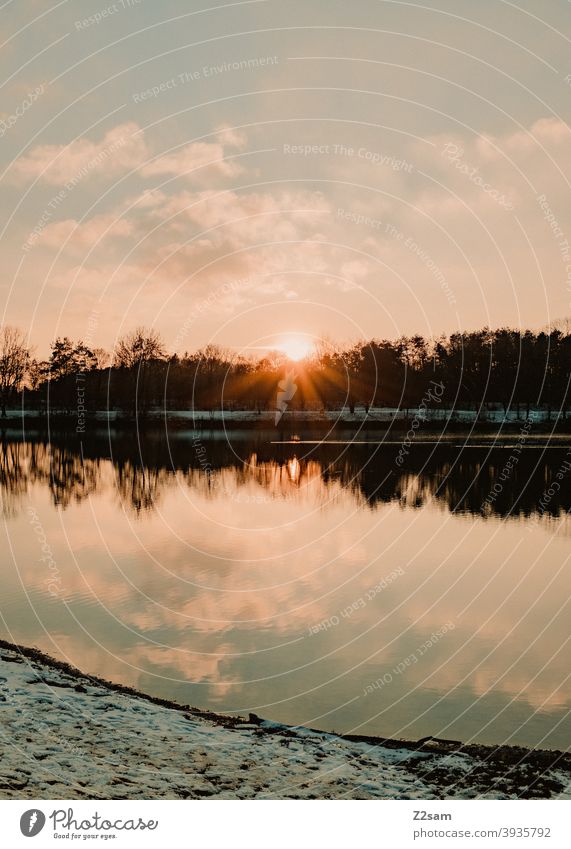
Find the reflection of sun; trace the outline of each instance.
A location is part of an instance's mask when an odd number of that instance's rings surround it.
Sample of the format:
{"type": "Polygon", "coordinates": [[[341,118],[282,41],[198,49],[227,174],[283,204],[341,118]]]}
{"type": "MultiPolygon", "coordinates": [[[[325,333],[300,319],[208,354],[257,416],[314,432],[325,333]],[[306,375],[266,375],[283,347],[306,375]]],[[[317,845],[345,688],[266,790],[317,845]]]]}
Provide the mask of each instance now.
{"type": "Polygon", "coordinates": [[[276,348],[284,353],[291,361],[299,361],[309,356],[314,350],[314,345],[312,340],[309,336],[305,336],[300,334],[289,334],[286,336],[282,337],[276,348]]]}
{"type": "Polygon", "coordinates": [[[301,467],[298,459],[295,456],[287,462],[287,469],[290,480],[294,483],[297,483],[299,480],[301,472],[301,467]]]}

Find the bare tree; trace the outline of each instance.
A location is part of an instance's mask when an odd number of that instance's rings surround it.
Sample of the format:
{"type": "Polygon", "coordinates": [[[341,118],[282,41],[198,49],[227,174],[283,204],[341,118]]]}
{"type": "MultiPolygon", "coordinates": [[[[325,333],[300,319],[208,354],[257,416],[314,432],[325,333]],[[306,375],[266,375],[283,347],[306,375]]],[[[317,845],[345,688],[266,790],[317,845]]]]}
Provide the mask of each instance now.
{"type": "Polygon", "coordinates": [[[49,373],[49,363],[45,361],[40,361],[34,358],[32,358],[29,362],[27,373],[28,384],[32,391],[37,391],[49,373]]]}
{"type": "Polygon", "coordinates": [[[95,358],[96,362],[96,369],[105,369],[109,366],[111,358],[109,353],[104,349],[99,347],[93,349],[92,353],[95,358]]]}
{"type": "Polygon", "coordinates": [[[6,416],[6,403],[11,393],[17,392],[21,389],[30,359],[30,352],[25,343],[25,336],[19,329],[9,326],[0,327],[0,401],[2,418],[6,416]]]}
{"type": "Polygon", "coordinates": [[[164,359],[166,354],[162,340],[159,334],[156,330],[139,327],[124,336],[119,340],[115,349],[114,359],[116,366],[128,368],[139,368],[144,364],[151,361],[164,359]]]}
{"type": "Polygon", "coordinates": [[[159,334],[156,330],[139,327],[120,339],[115,349],[114,356],[114,365],[127,371],[127,395],[129,399],[134,413],[138,410],[141,415],[145,415],[148,407],[153,385],[156,384],[160,369],[166,358],[165,347],[159,334]]]}

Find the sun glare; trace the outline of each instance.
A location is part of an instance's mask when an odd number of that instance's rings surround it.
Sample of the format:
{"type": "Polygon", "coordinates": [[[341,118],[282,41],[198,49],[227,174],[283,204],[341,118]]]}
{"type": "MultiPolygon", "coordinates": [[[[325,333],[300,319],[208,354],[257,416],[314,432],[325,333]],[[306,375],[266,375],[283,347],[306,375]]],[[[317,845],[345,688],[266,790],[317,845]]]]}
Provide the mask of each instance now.
{"type": "Polygon", "coordinates": [[[282,338],[276,348],[284,353],[291,361],[298,361],[307,357],[313,353],[314,349],[314,344],[310,337],[298,334],[289,334],[282,338]]]}

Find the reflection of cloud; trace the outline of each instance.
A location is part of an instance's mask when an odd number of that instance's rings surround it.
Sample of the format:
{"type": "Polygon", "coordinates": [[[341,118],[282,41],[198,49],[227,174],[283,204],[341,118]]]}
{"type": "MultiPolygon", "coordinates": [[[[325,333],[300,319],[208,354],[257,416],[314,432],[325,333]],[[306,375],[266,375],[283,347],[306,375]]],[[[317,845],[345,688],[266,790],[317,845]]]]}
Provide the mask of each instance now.
{"type": "MultiPolygon", "coordinates": [[[[108,462],[100,463],[105,487],[90,494],[89,504],[69,500],[62,527],[56,514],[40,508],[41,520],[61,576],[62,594],[97,640],[118,658],[110,664],[95,647],[69,643],[69,659],[81,667],[137,685],[139,678],[122,661],[154,674],[219,684],[213,696],[237,696],[244,678],[256,677],[257,664],[288,669],[297,653],[276,647],[285,642],[302,647],[306,671],[296,673],[296,687],[313,686],[328,667],[318,659],[326,654],[335,668],[347,670],[347,686],[359,686],[398,664],[445,623],[454,622],[455,630],[403,674],[402,687],[427,686],[440,695],[461,685],[475,698],[491,691],[522,702],[554,709],[570,702],[571,684],[566,683],[561,649],[567,638],[565,618],[553,617],[560,600],[568,596],[567,577],[561,573],[545,594],[545,562],[550,562],[553,576],[566,555],[565,539],[553,539],[546,555],[544,531],[536,530],[526,541],[526,564],[517,566],[513,556],[522,535],[517,522],[494,526],[488,521],[449,518],[429,499],[422,510],[385,505],[371,511],[336,477],[326,483],[320,462],[269,464],[251,455],[247,467],[227,467],[209,479],[198,472],[171,474],[158,506],[140,522],[117,510],[114,497],[116,475],[108,462]],[[403,573],[377,594],[369,591],[397,568],[403,573]],[[309,628],[334,617],[339,623],[309,637],[309,628]],[[168,647],[150,646],[142,637],[168,647]],[[536,557],[543,568],[530,567],[536,557]],[[490,528],[496,535],[490,547],[490,528]]],[[[20,575],[39,612],[50,600],[45,591],[46,569],[38,569],[36,540],[24,541],[14,532],[20,575]]],[[[41,504],[39,491],[31,501],[41,504]]],[[[123,466],[126,483],[129,466],[123,466]]]]}
{"type": "MultiPolygon", "coordinates": [[[[70,635],[70,661],[93,672],[138,684],[141,677],[123,667],[123,660],[152,673],[217,684],[212,697],[249,695],[239,682],[258,675],[257,666],[288,670],[301,650],[306,672],[296,672],[296,687],[313,686],[321,676],[347,670],[347,687],[358,687],[399,663],[445,623],[454,622],[456,629],[403,675],[402,687],[427,686],[440,695],[461,686],[475,698],[489,693],[549,711],[565,706],[571,698],[562,648],[568,637],[564,615],[555,616],[561,601],[569,596],[568,575],[558,570],[568,554],[564,535],[549,535],[545,522],[526,537],[525,556],[521,555],[521,523],[450,516],[434,499],[432,488],[440,484],[440,474],[402,475],[387,502],[371,510],[355,485],[355,472],[346,456],[342,462],[343,475],[317,461],[284,456],[280,463],[247,452],[244,464],[224,465],[207,477],[196,468],[175,472],[140,468],[131,462],[83,459],[68,450],[25,442],[3,452],[0,483],[8,492],[13,516],[20,498],[35,506],[60,578],[61,596],[54,600],[47,591],[48,568],[38,560],[41,553],[24,510],[7,525],[18,565],[18,584],[6,574],[6,597],[19,597],[21,580],[42,622],[57,621],[57,633],[62,632],[60,603],[63,598],[87,629],[75,648],[70,635]],[[101,651],[85,640],[91,635],[118,658],[115,664],[101,659],[101,651]],[[370,593],[377,583],[398,568],[403,573],[380,592],[370,593]],[[310,628],[335,618],[339,623],[309,636],[310,628]],[[148,495],[153,509],[140,510],[148,495]],[[165,645],[166,649],[147,645],[146,639],[165,645]],[[60,507],[57,513],[50,508],[50,498],[60,507]]],[[[37,623],[32,620],[32,637],[19,620],[17,636],[23,643],[36,641],[37,623]]],[[[455,481],[449,468],[449,495],[454,503],[463,478],[455,481]]],[[[540,468],[541,494],[546,479],[540,468]]],[[[216,466],[216,448],[208,447],[216,466]]]]}
{"type": "Polygon", "coordinates": [[[95,676],[137,688],[141,687],[142,678],[146,676],[171,677],[182,682],[217,684],[211,689],[210,696],[212,700],[221,698],[228,694],[235,685],[231,677],[221,673],[221,667],[225,660],[224,656],[228,647],[221,643],[217,653],[209,654],[201,654],[188,650],[179,650],[142,643],[127,648],[114,646],[105,641],[99,647],[85,639],[78,639],[61,632],[53,634],[53,645],[50,652],[81,670],[86,671],[95,676]]]}

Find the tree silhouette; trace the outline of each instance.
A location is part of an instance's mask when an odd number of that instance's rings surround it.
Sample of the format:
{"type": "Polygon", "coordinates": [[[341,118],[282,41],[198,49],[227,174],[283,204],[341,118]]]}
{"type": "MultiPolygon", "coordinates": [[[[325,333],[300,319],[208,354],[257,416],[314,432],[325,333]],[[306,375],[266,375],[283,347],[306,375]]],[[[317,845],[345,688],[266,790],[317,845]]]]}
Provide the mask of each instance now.
{"type": "Polygon", "coordinates": [[[21,390],[30,359],[30,353],[25,341],[23,333],[16,328],[9,326],[3,326],[0,330],[0,403],[2,416],[7,417],[6,407],[9,396],[21,390]]]}

